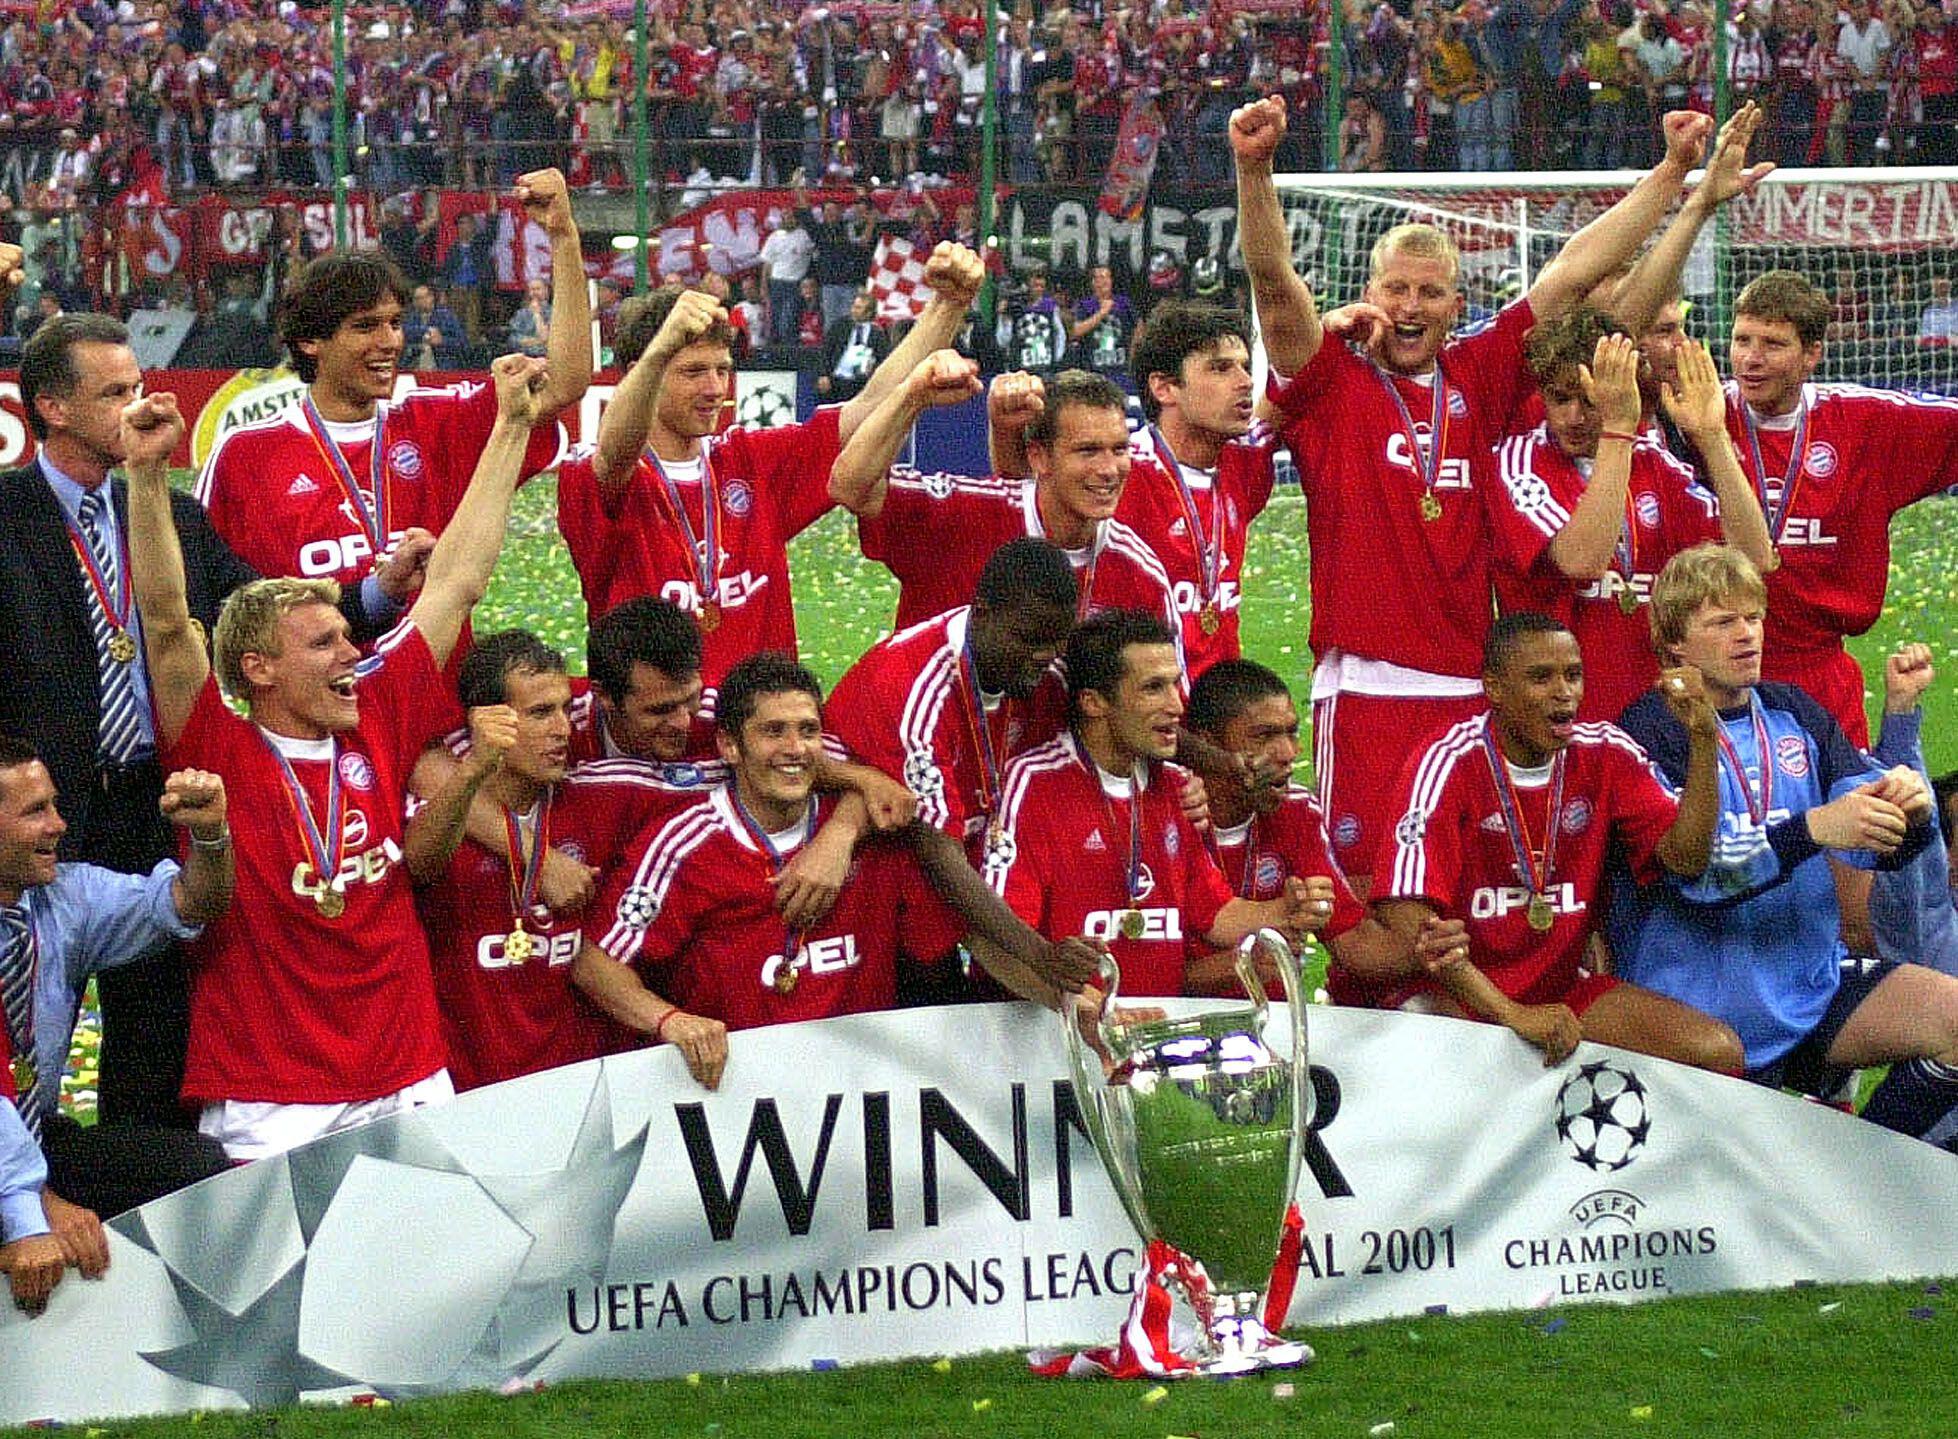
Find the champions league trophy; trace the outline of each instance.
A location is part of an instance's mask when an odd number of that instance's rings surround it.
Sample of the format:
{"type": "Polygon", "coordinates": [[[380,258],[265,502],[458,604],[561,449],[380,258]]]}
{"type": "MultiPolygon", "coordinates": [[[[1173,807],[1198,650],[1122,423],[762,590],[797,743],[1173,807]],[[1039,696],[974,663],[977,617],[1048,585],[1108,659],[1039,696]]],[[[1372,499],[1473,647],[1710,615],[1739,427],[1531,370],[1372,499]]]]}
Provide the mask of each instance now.
{"type": "Polygon", "coordinates": [[[1113,1066],[1108,1072],[1071,1018],[1064,1025],[1080,1110],[1110,1181],[1145,1244],[1160,1241],[1196,1263],[1176,1265],[1176,1277],[1204,1332],[1194,1359],[1198,1374],[1226,1376],[1310,1362],[1310,1347],[1277,1339],[1264,1326],[1262,1292],[1271,1281],[1283,1227],[1299,1175],[1312,1104],[1302,986],[1291,947],[1275,930],[1264,929],[1242,941],[1235,968],[1251,1006],[1124,1025],[1115,1012],[1120,972],[1111,956],[1103,959],[1104,1000],[1097,1027],[1113,1066]],[[1269,1008],[1254,963],[1260,949],[1270,956],[1285,988],[1291,1033],[1290,1056],[1275,1054],[1264,1039],[1269,1008]]]}

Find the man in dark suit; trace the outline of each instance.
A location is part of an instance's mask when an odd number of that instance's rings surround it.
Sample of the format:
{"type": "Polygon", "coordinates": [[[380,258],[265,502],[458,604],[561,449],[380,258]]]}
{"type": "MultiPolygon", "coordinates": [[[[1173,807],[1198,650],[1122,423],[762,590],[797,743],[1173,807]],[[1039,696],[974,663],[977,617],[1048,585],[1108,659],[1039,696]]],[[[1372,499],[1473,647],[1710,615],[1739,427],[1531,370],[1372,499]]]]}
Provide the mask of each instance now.
{"type": "MultiPolygon", "coordinates": [[[[6,656],[10,683],[0,687],[0,732],[31,740],[49,769],[67,825],[59,856],[129,873],[147,873],[175,848],[169,825],[157,810],[162,780],[139,623],[128,586],[126,487],[111,471],[121,460],[121,413],[139,394],[142,376],[121,323],[99,315],[65,314],[44,325],[22,351],[20,400],[40,452],[31,463],[0,475],[0,653],[6,656]]],[[[160,957],[98,978],[105,1027],[98,1105],[104,1124],[188,1125],[178,1100],[187,1030],[187,989],[181,953],[172,947],[160,957]]],[[[257,575],[227,548],[194,498],[179,492],[171,500],[185,558],[191,611],[210,628],[226,595],[257,575]]],[[[419,574],[378,572],[392,599],[402,598],[419,574]]],[[[377,613],[359,626],[370,635],[389,617],[377,613]]],[[[352,620],[361,603],[355,590],[344,607],[352,620]]]]}
{"type": "Polygon", "coordinates": [[[872,373],[890,351],[889,333],[876,322],[876,301],[867,289],[855,295],[848,315],[831,324],[824,337],[821,370],[815,382],[821,404],[850,400],[865,388],[872,373]]]}

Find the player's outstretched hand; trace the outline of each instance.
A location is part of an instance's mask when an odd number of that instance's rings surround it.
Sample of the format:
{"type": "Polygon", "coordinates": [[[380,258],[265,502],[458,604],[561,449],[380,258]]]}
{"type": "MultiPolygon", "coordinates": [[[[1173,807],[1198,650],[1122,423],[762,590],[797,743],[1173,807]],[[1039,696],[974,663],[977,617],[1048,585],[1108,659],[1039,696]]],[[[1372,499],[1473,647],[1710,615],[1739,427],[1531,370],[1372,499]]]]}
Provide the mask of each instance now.
{"type": "Polygon", "coordinates": [[[1286,102],[1281,95],[1272,95],[1239,107],[1230,117],[1228,134],[1233,156],[1239,165],[1250,164],[1269,165],[1286,131],[1286,102]]]}
{"type": "Polygon", "coordinates": [[[1736,196],[1750,191],[1778,167],[1774,162],[1766,161],[1749,166],[1745,161],[1748,147],[1765,114],[1756,103],[1750,101],[1731,116],[1721,128],[1700,187],[1714,205],[1723,204],[1736,196]]]}
{"type": "Polygon", "coordinates": [[[1906,715],[1916,709],[1935,677],[1930,646],[1911,641],[1903,645],[1887,658],[1885,666],[1885,713],[1906,715]]]}
{"type": "Polygon", "coordinates": [[[985,267],[982,258],[973,249],[953,241],[941,241],[934,248],[925,265],[924,282],[931,292],[935,301],[957,304],[962,313],[970,307],[985,282],[985,267]]]}
{"type": "Polygon", "coordinates": [[[195,769],[180,769],[167,776],[158,804],[160,812],[174,824],[201,835],[212,836],[224,830],[227,812],[227,798],[223,778],[218,774],[195,769]]]}
{"type": "Polygon", "coordinates": [[[536,423],[540,415],[541,393],[547,381],[547,359],[512,353],[501,356],[492,362],[492,375],[500,417],[528,428],[536,423]]]}
{"type": "Polygon", "coordinates": [[[678,1010],[660,1025],[660,1038],[678,1049],[691,1075],[709,1091],[717,1089],[725,1069],[727,1058],[727,1028],[721,1021],[678,1010]]]}
{"type": "Polygon", "coordinates": [[[728,323],[727,311],[714,296],[700,290],[681,290],[647,350],[662,366],[687,346],[701,339],[715,325],[728,323]]]}
{"type": "Polygon", "coordinates": [[[1717,368],[1706,345],[1698,340],[1685,339],[1676,350],[1677,389],[1671,382],[1662,386],[1662,403],[1670,419],[1704,451],[1725,434],[1726,403],[1717,368]]]}
{"type": "Polygon", "coordinates": [[[373,571],[378,587],[387,598],[399,607],[407,608],[419,592],[426,577],[427,561],[436,543],[436,536],[426,528],[411,525],[381,556],[373,571]]]}
{"type": "Polygon", "coordinates": [[[1471,962],[1471,950],[1465,920],[1430,914],[1423,919],[1415,944],[1415,957],[1427,975],[1435,977],[1471,962]]]}
{"type": "Polygon", "coordinates": [[[941,349],[930,354],[905,379],[909,399],[921,409],[959,404],[984,391],[977,362],[950,349],[941,349]]]}
{"type": "Polygon", "coordinates": [[[1024,371],[1005,372],[995,377],[988,391],[988,421],[992,429],[1022,430],[1041,414],[1044,408],[1044,382],[1039,375],[1024,371]]]}
{"type": "Polygon", "coordinates": [[[1569,1057],[1582,1037],[1581,1027],[1574,1013],[1562,1003],[1518,1006],[1509,1019],[1509,1028],[1543,1052],[1545,1067],[1554,1067],[1569,1057]]]}
{"type": "Polygon", "coordinates": [[[1681,665],[1663,670],[1655,683],[1672,713],[1692,734],[1710,739],[1718,725],[1718,717],[1706,693],[1703,676],[1694,665],[1681,665]]]}
{"type": "Polygon", "coordinates": [[[528,218],[536,222],[553,239],[569,234],[575,236],[576,232],[565,176],[554,167],[519,174],[512,190],[528,218]]]}
{"type": "Polygon", "coordinates": [[[1579,380],[1586,398],[1596,408],[1602,430],[1621,433],[1636,433],[1642,409],[1638,385],[1640,354],[1635,344],[1625,335],[1614,333],[1601,336],[1596,344],[1591,365],[1579,365],[1579,380]]]}
{"type": "Polygon", "coordinates": [[[164,392],[143,396],[123,408],[120,419],[120,441],[127,473],[153,475],[163,469],[185,433],[185,424],[174,393],[164,392]]]}

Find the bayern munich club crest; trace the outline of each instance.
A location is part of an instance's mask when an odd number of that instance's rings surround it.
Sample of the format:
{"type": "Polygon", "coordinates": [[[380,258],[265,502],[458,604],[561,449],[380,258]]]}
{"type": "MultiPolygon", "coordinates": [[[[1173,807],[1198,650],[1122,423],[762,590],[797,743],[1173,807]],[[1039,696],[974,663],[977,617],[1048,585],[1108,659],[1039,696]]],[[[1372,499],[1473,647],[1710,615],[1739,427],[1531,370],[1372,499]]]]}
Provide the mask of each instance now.
{"type": "Polygon", "coordinates": [[[1660,504],[1656,496],[1648,492],[1642,492],[1635,498],[1634,509],[1641,527],[1648,529],[1658,529],[1661,518],[1660,504]]]}
{"type": "Polygon", "coordinates": [[[1255,860],[1253,875],[1253,885],[1257,892],[1274,891],[1282,888],[1285,875],[1280,858],[1271,853],[1260,853],[1255,860]]]}
{"type": "Polygon", "coordinates": [[[423,452],[417,442],[407,439],[401,439],[390,445],[388,452],[388,466],[393,474],[405,480],[413,481],[421,478],[425,468],[423,452]]]}
{"type": "Polygon", "coordinates": [[[1358,816],[1349,813],[1339,817],[1333,828],[1333,837],[1335,844],[1342,848],[1350,848],[1360,841],[1362,826],[1358,816]]]}
{"type": "Polygon", "coordinates": [[[724,501],[729,512],[736,517],[746,517],[752,509],[753,495],[751,488],[744,479],[735,478],[728,481],[724,494],[724,501]]]}
{"type": "Polygon", "coordinates": [[[1838,453],[1834,445],[1826,441],[1817,441],[1807,447],[1804,460],[1804,469],[1810,475],[1819,479],[1827,479],[1836,472],[1839,462],[1838,453]]]}
{"type": "Polygon", "coordinates": [[[935,501],[942,501],[950,497],[954,489],[954,482],[951,474],[935,471],[923,476],[922,483],[926,496],[935,501]]]}
{"type": "Polygon", "coordinates": [[[1809,773],[1809,760],[1805,741],[1800,736],[1789,735],[1778,738],[1774,747],[1776,767],[1784,774],[1793,779],[1801,779],[1809,773]]]}
{"type": "Polygon", "coordinates": [[[1568,802],[1564,809],[1560,826],[1563,833],[1570,836],[1581,834],[1588,826],[1592,817],[1592,807],[1589,801],[1580,796],[1568,802]]]}
{"type": "Polygon", "coordinates": [[[1627,1167],[1647,1142],[1651,1128],[1646,1089],[1632,1069],[1604,1060],[1584,1064],[1561,1085],[1555,1103],[1554,1127],[1565,1152],[1576,1162],[1598,1173],[1612,1173],[1627,1167]]]}
{"type": "Polygon", "coordinates": [[[371,763],[364,754],[348,751],[341,754],[338,761],[338,768],[342,781],[350,788],[365,793],[374,790],[375,776],[371,763]]]}

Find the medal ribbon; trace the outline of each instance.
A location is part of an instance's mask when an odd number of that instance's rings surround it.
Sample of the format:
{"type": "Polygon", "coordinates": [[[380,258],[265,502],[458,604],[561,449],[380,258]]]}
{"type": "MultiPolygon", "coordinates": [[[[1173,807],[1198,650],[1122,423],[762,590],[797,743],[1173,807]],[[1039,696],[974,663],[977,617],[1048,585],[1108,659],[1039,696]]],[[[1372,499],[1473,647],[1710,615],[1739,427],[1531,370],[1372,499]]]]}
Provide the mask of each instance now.
{"type": "Polygon", "coordinates": [[[1449,416],[1449,392],[1444,372],[1438,360],[1435,364],[1429,447],[1424,457],[1411,413],[1393,378],[1377,364],[1369,359],[1369,363],[1397,410],[1410,448],[1410,456],[1419,467],[1425,494],[1434,497],[1441,463],[1446,451],[1449,416]]]}
{"type": "Polygon", "coordinates": [[[507,808],[502,811],[509,851],[507,861],[510,870],[512,906],[519,929],[534,906],[543,858],[550,846],[550,819],[555,790],[547,788],[539,803],[532,847],[527,854],[523,843],[523,826],[518,816],[507,808]]]}
{"type": "Polygon", "coordinates": [[[981,797],[988,819],[998,816],[1002,792],[1001,767],[991,732],[976,671],[976,661],[969,632],[959,660],[965,700],[963,711],[974,738],[975,750],[981,762],[981,797]]]}
{"type": "Polygon", "coordinates": [[[642,455],[656,475],[685,540],[701,603],[717,602],[718,596],[718,575],[721,496],[713,471],[709,446],[701,447],[703,523],[701,532],[697,534],[688,517],[678,486],[648,445],[642,455]]]}
{"type": "MultiPolygon", "coordinates": [[[[1142,866],[1141,819],[1143,771],[1139,763],[1132,766],[1130,776],[1128,855],[1124,883],[1128,903],[1131,908],[1138,907],[1141,896],[1141,870],[1142,866]]],[[[1100,767],[1083,752],[1083,759],[1089,767],[1111,831],[1117,828],[1110,797],[1102,783],[1100,767]]]]}
{"type": "Polygon", "coordinates": [[[370,460],[371,508],[362,495],[349,462],[329,431],[311,396],[308,392],[302,399],[302,412],[309,431],[332,469],[339,484],[356,511],[372,545],[374,556],[380,556],[387,547],[391,531],[390,507],[384,470],[386,406],[377,404],[373,425],[370,460]]]}
{"type": "Polygon", "coordinates": [[[331,839],[323,839],[306,791],[285,755],[261,732],[260,738],[278,762],[289,805],[306,851],[324,888],[333,889],[345,843],[341,779],[338,762],[339,746],[335,739],[329,762],[329,781],[327,805],[331,839]]]}
{"type": "MultiPolygon", "coordinates": [[[[739,797],[736,783],[730,778],[727,792],[737,816],[749,838],[766,858],[772,875],[780,875],[785,864],[781,851],[777,849],[768,833],[754,817],[739,797]]],[[[807,802],[803,834],[798,848],[812,840],[817,831],[818,807],[813,798],[807,802]]],[[[791,964],[800,946],[802,929],[787,929],[781,956],[785,965],[791,964]]]]}
{"type": "Polygon", "coordinates": [[[1805,389],[1798,408],[1788,465],[1784,474],[1778,503],[1771,504],[1767,492],[1767,472],[1760,444],[1759,429],[1752,410],[1742,401],[1740,410],[1753,464],[1752,479],[1760,499],[1772,541],[1778,545],[1805,467],[1808,409],[1805,389]]]}
{"type": "Polygon", "coordinates": [[[1492,725],[1484,724],[1482,742],[1519,875],[1528,884],[1532,897],[1547,895],[1554,875],[1557,843],[1561,829],[1562,803],[1568,750],[1560,750],[1553,759],[1546,839],[1541,854],[1541,864],[1519,804],[1507,764],[1500,752],[1492,725]]]}
{"type": "Polygon", "coordinates": [[[1180,506],[1191,536],[1199,567],[1200,598],[1207,605],[1215,604],[1224,565],[1223,545],[1224,531],[1222,497],[1213,483],[1211,494],[1216,523],[1210,533],[1206,535],[1194,496],[1183,474],[1181,465],[1159,428],[1152,424],[1148,433],[1172,479],[1180,506]]]}
{"type": "Polygon", "coordinates": [[[1773,793],[1773,770],[1764,715],[1757,698],[1750,691],[1749,710],[1754,732],[1761,779],[1758,796],[1749,781],[1740,758],[1725,730],[1724,720],[1716,729],[1716,740],[1721,758],[1729,765],[1744,799],[1751,821],[1758,827],[1763,826],[1772,807],[1773,793]]]}
{"type": "Polygon", "coordinates": [[[1631,487],[1628,480],[1622,526],[1615,547],[1615,556],[1619,563],[1620,571],[1629,589],[1637,569],[1637,549],[1634,502],[1631,487]]]}
{"type": "Polygon", "coordinates": [[[131,629],[132,601],[130,582],[130,560],[126,533],[117,530],[119,570],[118,585],[110,586],[77,524],[63,509],[63,517],[71,547],[103,614],[113,628],[126,632],[131,629]]]}

